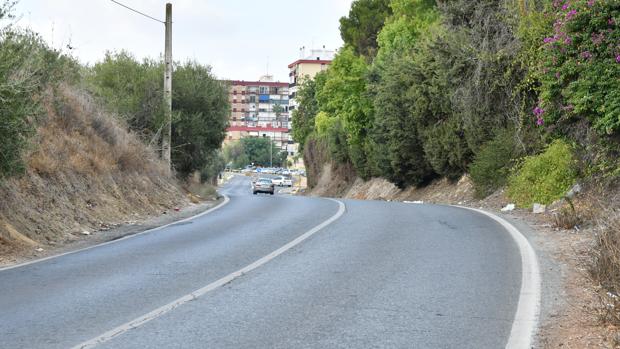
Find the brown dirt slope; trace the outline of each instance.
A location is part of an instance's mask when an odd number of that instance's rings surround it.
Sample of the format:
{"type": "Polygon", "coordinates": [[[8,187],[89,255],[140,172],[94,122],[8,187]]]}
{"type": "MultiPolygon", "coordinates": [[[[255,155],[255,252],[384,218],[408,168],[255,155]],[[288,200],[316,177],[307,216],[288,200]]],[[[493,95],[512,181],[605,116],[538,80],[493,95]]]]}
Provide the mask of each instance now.
{"type": "Polygon", "coordinates": [[[164,169],[152,150],[145,146],[135,135],[130,133],[113,117],[101,110],[89,96],[66,85],[53,91],[49,91],[42,97],[46,111],[44,120],[40,120],[32,150],[26,155],[27,171],[21,176],[0,182],[0,255],[11,255],[22,249],[32,249],[44,245],[60,244],[73,240],[84,231],[92,232],[140,216],[156,214],[173,207],[187,205],[187,199],[174,179],[166,177],[164,169]]]}

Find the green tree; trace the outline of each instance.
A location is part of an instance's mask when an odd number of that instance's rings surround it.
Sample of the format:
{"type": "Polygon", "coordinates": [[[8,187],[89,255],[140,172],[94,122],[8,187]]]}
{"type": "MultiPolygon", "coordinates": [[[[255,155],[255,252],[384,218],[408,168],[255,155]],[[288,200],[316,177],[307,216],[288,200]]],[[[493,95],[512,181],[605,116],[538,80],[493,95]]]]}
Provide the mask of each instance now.
{"type": "Polygon", "coordinates": [[[391,0],[390,5],[392,13],[379,33],[377,40],[379,48],[377,56],[374,63],[382,65],[389,64],[386,60],[393,55],[408,54],[415,46],[420,36],[425,35],[429,27],[436,23],[440,19],[435,0],[391,0]]]}
{"type": "Polygon", "coordinates": [[[411,84],[406,95],[406,100],[411,109],[411,116],[415,121],[419,136],[422,140],[425,156],[437,174],[450,178],[457,178],[464,173],[472,154],[465,139],[463,124],[453,102],[457,87],[461,85],[463,77],[468,67],[468,61],[461,59],[469,54],[466,44],[465,38],[455,33],[440,29],[422,42],[416,51],[411,62],[413,67],[411,84]]]}
{"type": "Polygon", "coordinates": [[[175,115],[172,126],[172,138],[173,142],[172,161],[175,168],[181,175],[187,175],[196,170],[200,170],[206,166],[214,150],[220,149],[228,124],[228,90],[226,85],[215,78],[211,72],[211,67],[201,65],[195,62],[190,61],[176,67],[174,75],[173,103],[172,107],[175,115]]]}
{"type": "Polygon", "coordinates": [[[251,164],[251,162],[246,154],[244,147],[243,142],[239,141],[235,141],[237,142],[230,143],[224,146],[223,150],[223,154],[226,166],[230,166],[234,169],[239,169],[251,164]]]}
{"type": "Polygon", "coordinates": [[[281,115],[284,111],[284,109],[281,105],[277,104],[274,104],[272,107],[272,112],[275,113],[276,119],[278,122],[282,121],[281,119],[281,115]]]}
{"type": "Polygon", "coordinates": [[[388,179],[400,187],[421,184],[435,174],[425,156],[422,140],[419,134],[415,119],[411,114],[412,107],[408,98],[409,90],[415,83],[416,72],[411,57],[402,55],[393,59],[391,64],[385,68],[380,78],[374,85],[374,99],[375,117],[372,135],[373,143],[373,157],[378,175],[388,179]]]}
{"type": "Polygon", "coordinates": [[[315,118],[319,110],[319,105],[316,97],[317,93],[323,86],[326,80],[326,72],[323,71],[315,75],[314,79],[304,79],[298,90],[296,99],[298,103],[297,108],[292,111],[292,120],[293,126],[292,131],[292,135],[295,142],[299,143],[299,151],[302,153],[308,136],[315,130],[315,118]]]}
{"type": "Polygon", "coordinates": [[[335,118],[340,121],[346,134],[349,156],[358,174],[364,178],[368,178],[372,174],[368,165],[367,135],[372,126],[373,110],[372,101],[367,91],[367,76],[369,69],[368,65],[363,58],[356,56],[351,47],[345,47],[338,54],[327,72],[326,80],[320,91],[317,91],[317,97],[320,108],[329,118],[335,118]]]}
{"type": "Polygon", "coordinates": [[[280,149],[268,137],[247,137],[240,140],[246,156],[250,163],[252,163],[256,166],[269,167],[273,162],[273,166],[282,167],[286,165],[287,152],[280,149]],[[270,145],[271,147],[271,153],[270,150],[270,145]]]}
{"type": "Polygon", "coordinates": [[[140,63],[135,59],[133,55],[125,51],[118,52],[106,52],[104,59],[94,65],[88,77],[89,86],[93,93],[124,120],[134,132],[144,135],[147,139],[156,135],[164,123],[163,100],[163,85],[162,81],[163,71],[162,63],[147,59],[140,63]]]}
{"type": "Polygon", "coordinates": [[[354,52],[358,55],[371,58],[375,56],[378,47],[377,42],[377,35],[383,26],[386,19],[391,13],[390,0],[357,0],[352,3],[348,16],[340,18],[340,30],[341,36],[345,44],[353,48],[354,52]]]}

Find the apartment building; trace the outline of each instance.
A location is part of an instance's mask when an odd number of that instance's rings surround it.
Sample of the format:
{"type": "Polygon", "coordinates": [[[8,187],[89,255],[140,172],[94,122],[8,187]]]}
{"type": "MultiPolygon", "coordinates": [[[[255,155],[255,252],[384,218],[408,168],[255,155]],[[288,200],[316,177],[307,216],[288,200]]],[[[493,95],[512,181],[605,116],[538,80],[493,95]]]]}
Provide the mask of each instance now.
{"type": "Polygon", "coordinates": [[[327,69],[331,63],[335,55],[335,51],[331,50],[326,50],[324,45],[322,49],[312,49],[309,54],[306,54],[305,46],[300,49],[300,59],[288,65],[289,71],[289,109],[290,111],[294,110],[297,106],[295,99],[298,89],[304,79],[312,79],[318,73],[327,69]]]}
{"type": "Polygon", "coordinates": [[[280,149],[288,151],[291,156],[295,155],[295,150],[290,133],[291,125],[289,110],[289,84],[281,82],[274,82],[272,76],[263,76],[257,81],[244,81],[240,80],[230,81],[229,99],[231,107],[230,118],[230,126],[227,130],[225,143],[237,141],[245,137],[270,137],[280,149]]]}

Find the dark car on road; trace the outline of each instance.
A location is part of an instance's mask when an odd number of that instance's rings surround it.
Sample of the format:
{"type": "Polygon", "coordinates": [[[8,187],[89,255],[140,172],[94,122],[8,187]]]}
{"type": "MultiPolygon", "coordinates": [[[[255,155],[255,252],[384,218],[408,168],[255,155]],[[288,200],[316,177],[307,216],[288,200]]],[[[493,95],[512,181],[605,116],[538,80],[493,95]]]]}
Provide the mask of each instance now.
{"type": "Polygon", "coordinates": [[[253,194],[255,195],[258,193],[268,193],[272,195],[274,194],[275,189],[275,185],[273,184],[271,179],[267,178],[261,178],[254,182],[253,185],[253,194]]]}

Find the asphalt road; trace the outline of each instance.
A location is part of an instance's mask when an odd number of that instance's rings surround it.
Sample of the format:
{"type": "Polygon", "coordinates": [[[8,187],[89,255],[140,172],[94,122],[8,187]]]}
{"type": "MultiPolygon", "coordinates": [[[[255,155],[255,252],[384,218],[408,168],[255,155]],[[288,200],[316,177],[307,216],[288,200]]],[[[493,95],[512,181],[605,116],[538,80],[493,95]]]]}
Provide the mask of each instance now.
{"type": "MultiPolygon", "coordinates": [[[[521,259],[516,244],[497,222],[477,213],[451,207],[383,202],[345,201],[346,211],[340,218],[276,258],[228,283],[99,345],[107,348],[503,348],[508,340],[517,305],[521,280],[521,259]]],[[[258,260],[290,242],[336,214],[340,204],[326,199],[274,195],[252,196],[248,178],[236,177],[222,190],[232,199],[226,206],[202,217],[129,239],[26,266],[0,271],[0,348],[69,348],[94,338],[205,286],[258,260]]]]}

